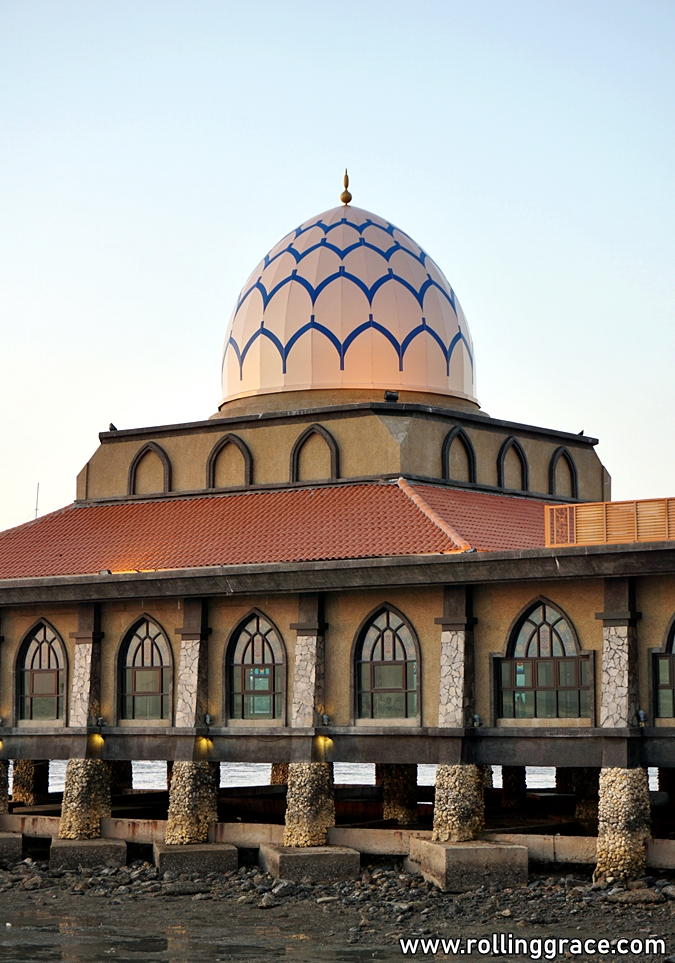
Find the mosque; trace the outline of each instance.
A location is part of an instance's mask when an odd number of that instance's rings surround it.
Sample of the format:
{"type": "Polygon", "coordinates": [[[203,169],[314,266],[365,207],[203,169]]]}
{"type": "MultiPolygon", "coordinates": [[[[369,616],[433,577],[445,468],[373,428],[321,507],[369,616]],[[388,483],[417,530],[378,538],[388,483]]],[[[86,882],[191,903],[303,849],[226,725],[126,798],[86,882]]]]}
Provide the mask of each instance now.
{"type": "Polygon", "coordinates": [[[0,717],[0,830],[46,800],[45,759],[69,759],[56,836],[73,841],[97,839],[111,814],[111,794],[130,787],[130,760],[166,760],[173,765],[164,840],[176,847],[215,839],[219,762],[272,762],[272,781],[285,789],[284,847],[324,847],[335,823],[333,762],[376,762],[383,824],[416,824],[416,763],[438,763],[430,841],[442,844],[474,840],[482,835],[491,764],[503,766],[502,807],[516,811],[525,799],[525,765],[556,766],[559,791],[575,794],[577,812],[597,820],[597,875],[629,878],[643,874],[651,829],[647,766],[659,767],[664,789],[675,766],[675,499],[611,502],[610,476],[597,456],[595,437],[501,420],[482,411],[476,396],[476,361],[469,328],[455,291],[426,251],[391,222],[353,205],[347,179],[340,206],[309,219],[282,239],[257,265],[238,297],[225,335],[219,410],[203,421],[101,432],[99,446],[78,476],[73,504],[0,535],[0,717]],[[8,760],[15,760],[12,802],[7,804],[8,760]]]}

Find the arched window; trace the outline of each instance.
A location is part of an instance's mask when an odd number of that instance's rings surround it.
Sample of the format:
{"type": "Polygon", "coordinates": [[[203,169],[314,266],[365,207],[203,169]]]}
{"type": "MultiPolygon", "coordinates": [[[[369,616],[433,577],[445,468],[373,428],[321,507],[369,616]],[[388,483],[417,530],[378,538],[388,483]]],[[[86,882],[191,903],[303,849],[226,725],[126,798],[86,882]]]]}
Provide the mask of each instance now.
{"type": "Polygon", "coordinates": [[[508,647],[509,657],[498,661],[497,685],[499,693],[498,715],[504,718],[589,718],[591,714],[591,664],[589,655],[579,655],[575,634],[570,624],[560,611],[548,602],[538,601],[517,622],[508,647]]]}
{"type": "Polygon", "coordinates": [[[513,490],[527,491],[529,487],[529,469],[526,454],[521,444],[513,435],[505,440],[500,449],[497,460],[498,487],[513,490]]]}
{"type": "Polygon", "coordinates": [[[130,631],[122,651],[123,666],[122,677],[122,719],[147,720],[170,719],[171,657],[169,643],[159,626],[149,619],[143,619],[130,631]]]}
{"type": "Polygon", "coordinates": [[[329,480],[336,481],[339,477],[339,449],[336,441],[329,431],[319,424],[314,424],[305,429],[296,440],[291,451],[290,462],[290,482],[317,480],[329,480]]]}
{"type": "Polygon", "coordinates": [[[461,427],[455,426],[447,435],[444,441],[442,449],[442,476],[445,480],[465,482],[474,485],[476,481],[476,457],[474,448],[468,435],[461,427]]]}
{"type": "Polygon", "coordinates": [[[564,446],[560,446],[553,453],[549,466],[549,491],[551,495],[556,495],[578,499],[578,476],[576,466],[570,452],[564,446]]]}
{"type": "Polygon", "coordinates": [[[45,623],[40,622],[24,642],[19,661],[19,719],[24,720],[58,720],[64,718],[65,666],[65,654],[62,642],[52,629],[45,623]]]}
{"type": "Polygon", "coordinates": [[[362,630],[356,650],[357,717],[368,719],[384,719],[415,718],[418,713],[418,665],[416,647],[411,629],[400,616],[388,608],[384,608],[371,618],[362,630]]]}
{"type": "Polygon", "coordinates": [[[655,715],[659,718],[675,718],[675,617],[674,615],[669,626],[663,653],[659,653],[654,656],[654,662],[655,676],[654,685],[656,696],[656,710],[655,715]]]}
{"type": "Polygon", "coordinates": [[[276,630],[262,615],[254,614],[236,632],[230,644],[229,673],[229,714],[232,719],[262,720],[281,719],[283,712],[284,664],[284,648],[276,630]]]}

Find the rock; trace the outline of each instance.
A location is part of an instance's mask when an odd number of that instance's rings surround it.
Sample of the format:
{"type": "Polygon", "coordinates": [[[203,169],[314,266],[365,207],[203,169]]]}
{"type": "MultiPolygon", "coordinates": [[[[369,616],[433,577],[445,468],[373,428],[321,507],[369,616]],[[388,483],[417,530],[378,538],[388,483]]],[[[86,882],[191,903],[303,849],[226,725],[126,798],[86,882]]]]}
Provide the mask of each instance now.
{"type": "Polygon", "coordinates": [[[258,903],[259,908],[264,909],[272,908],[278,904],[276,898],[272,893],[268,892],[263,897],[259,904],[258,903]]]}
{"type": "Polygon", "coordinates": [[[211,892],[211,883],[184,882],[166,883],[162,888],[163,895],[191,895],[211,892]]]}
{"type": "Polygon", "coordinates": [[[608,896],[608,901],[613,903],[628,904],[641,904],[665,902],[664,896],[652,890],[646,889],[637,889],[614,894],[608,896]]]}
{"type": "Polygon", "coordinates": [[[675,886],[670,884],[662,887],[660,892],[670,899],[675,900],[675,886]]]}
{"type": "Polygon", "coordinates": [[[276,882],[272,889],[272,893],[276,896],[282,897],[290,895],[296,891],[296,885],[290,880],[281,879],[276,882]]]}
{"type": "Polygon", "coordinates": [[[320,905],[320,904],[324,904],[337,901],[340,899],[336,896],[326,896],[317,898],[316,903],[320,905]]]}

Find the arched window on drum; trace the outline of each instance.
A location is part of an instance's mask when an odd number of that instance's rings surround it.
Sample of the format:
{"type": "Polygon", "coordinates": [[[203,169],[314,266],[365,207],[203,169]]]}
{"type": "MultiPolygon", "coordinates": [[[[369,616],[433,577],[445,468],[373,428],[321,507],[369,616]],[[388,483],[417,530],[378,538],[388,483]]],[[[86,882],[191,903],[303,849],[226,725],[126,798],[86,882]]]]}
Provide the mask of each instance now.
{"type": "Polygon", "coordinates": [[[417,718],[419,710],[418,687],[418,660],[417,651],[411,627],[397,614],[389,608],[384,608],[371,619],[362,630],[356,651],[357,716],[362,719],[392,719],[417,718]]]}
{"type": "Polygon", "coordinates": [[[283,715],[284,661],[284,649],[277,631],[262,615],[255,614],[246,621],[236,633],[230,645],[229,672],[229,716],[233,719],[260,720],[281,720],[283,715]]]}
{"type": "Polygon", "coordinates": [[[129,720],[147,721],[152,720],[166,720],[170,718],[171,669],[171,655],[168,640],[159,626],[150,619],[142,619],[129,633],[122,654],[122,718],[129,720]]]}
{"type": "Polygon", "coordinates": [[[538,601],[519,619],[508,646],[509,657],[497,661],[497,687],[499,702],[496,713],[502,718],[528,719],[541,718],[591,718],[591,668],[590,655],[580,655],[575,633],[570,623],[560,611],[548,602],[538,601]]]}
{"type": "Polygon", "coordinates": [[[64,698],[66,675],[65,649],[62,642],[48,624],[41,622],[32,631],[25,641],[20,655],[18,676],[19,690],[19,720],[60,720],[64,718],[64,698]]]}

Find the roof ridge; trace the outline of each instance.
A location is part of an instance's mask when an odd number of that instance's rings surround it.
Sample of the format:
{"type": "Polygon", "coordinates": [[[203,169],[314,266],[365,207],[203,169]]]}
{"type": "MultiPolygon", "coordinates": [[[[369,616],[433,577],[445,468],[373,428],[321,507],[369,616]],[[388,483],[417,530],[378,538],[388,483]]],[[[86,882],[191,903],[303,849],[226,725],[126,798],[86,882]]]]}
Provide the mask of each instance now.
{"type": "Polygon", "coordinates": [[[471,548],[470,544],[457,533],[455,529],[446,522],[412,487],[405,478],[399,477],[397,481],[397,485],[410,500],[438,527],[454,542],[458,549],[465,551],[471,548]]]}

